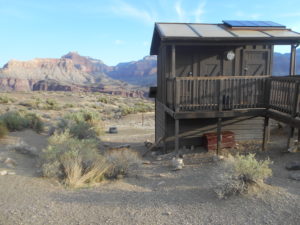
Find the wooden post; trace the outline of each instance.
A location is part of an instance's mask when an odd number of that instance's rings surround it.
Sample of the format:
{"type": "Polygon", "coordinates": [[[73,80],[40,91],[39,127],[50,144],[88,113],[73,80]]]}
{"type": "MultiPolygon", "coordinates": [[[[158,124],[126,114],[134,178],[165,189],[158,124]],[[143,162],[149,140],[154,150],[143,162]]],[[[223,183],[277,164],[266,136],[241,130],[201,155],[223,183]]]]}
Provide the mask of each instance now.
{"type": "Polygon", "coordinates": [[[222,118],[219,117],[218,119],[217,128],[217,155],[219,155],[221,151],[222,143],[222,135],[221,137],[222,133],[221,135],[222,129],[221,130],[222,122],[222,118]]]}
{"type": "MultiPolygon", "coordinates": [[[[296,117],[298,101],[299,97],[299,85],[300,85],[299,81],[296,81],[295,86],[294,94],[293,98],[293,102],[292,115],[291,113],[292,118],[295,118],[296,117]]],[[[294,127],[290,126],[289,129],[289,134],[287,144],[287,149],[289,149],[291,145],[291,142],[294,136],[294,129],[295,131],[294,127]]],[[[299,133],[298,136],[299,138],[299,133]]]]}
{"type": "Polygon", "coordinates": [[[179,151],[179,119],[175,119],[175,151],[178,155],[179,151]]]}
{"type": "MultiPolygon", "coordinates": [[[[222,118],[220,117],[218,117],[217,128],[217,155],[219,155],[222,147],[222,139],[221,134],[222,118]]],[[[218,111],[221,112],[223,107],[223,89],[222,91],[223,85],[223,80],[219,79],[217,84],[218,86],[218,111]]]]}
{"type": "MultiPolygon", "coordinates": [[[[267,145],[269,141],[270,135],[269,117],[267,116],[265,116],[264,120],[264,124],[263,137],[262,150],[265,151],[267,150],[267,145]]],[[[268,79],[265,81],[264,90],[264,97],[265,95],[264,104],[267,111],[269,109],[270,101],[270,95],[271,85],[271,81],[272,80],[268,79]]]]}
{"type": "Polygon", "coordinates": [[[290,71],[289,69],[290,76],[294,76],[295,75],[295,71],[296,57],[296,51],[297,45],[292,44],[291,47],[290,62],[290,71]]]}
{"type": "Polygon", "coordinates": [[[269,125],[269,117],[265,117],[264,122],[263,140],[262,150],[265,151],[267,148],[267,144],[269,141],[269,130],[270,132],[269,125]]]}
{"type": "Polygon", "coordinates": [[[174,43],[172,46],[171,58],[172,56],[171,61],[171,77],[174,78],[176,77],[176,49],[174,43]]]}

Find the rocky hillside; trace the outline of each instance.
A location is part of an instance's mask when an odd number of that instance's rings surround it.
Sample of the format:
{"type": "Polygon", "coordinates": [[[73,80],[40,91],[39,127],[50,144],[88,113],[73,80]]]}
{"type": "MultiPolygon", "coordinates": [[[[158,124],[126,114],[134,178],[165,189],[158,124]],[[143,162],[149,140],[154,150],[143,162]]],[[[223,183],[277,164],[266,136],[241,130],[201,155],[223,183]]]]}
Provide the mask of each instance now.
{"type": "MultiPolygon", "coordinates": [[[[288,75],[289,73],[290,55],[289,53],[282,54],[280,53],[274,53],[273,73],[273,75],[277,76],[288,75]]],[[[300,49],[298,49],[296,55],[296,74],[300,74],[300,49]]]]}
{"type": "Polygon", "coordinates": [[[147,56],[142,59],[142,60],[131,62],[125,63],[121,63],[114,67],[109,71],[107,73],[111,78],[121,80],[132,84],[144,86],[152,86],[156,84],[157,64],[156,56],[147,56]]]}

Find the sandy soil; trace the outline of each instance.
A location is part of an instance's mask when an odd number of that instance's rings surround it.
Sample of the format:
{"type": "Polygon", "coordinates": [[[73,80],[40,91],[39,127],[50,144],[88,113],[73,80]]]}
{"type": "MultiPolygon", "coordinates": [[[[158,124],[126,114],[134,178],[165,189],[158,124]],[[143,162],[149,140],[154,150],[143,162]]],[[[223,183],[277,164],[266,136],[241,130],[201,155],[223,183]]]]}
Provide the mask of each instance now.
{"type": "MultiPolygon", "coordinates": [[[[232,197],[226,200],[219,200],[213,190],[222,181],[223,167],[223,161],[216,162],[212,161],[210,155],[196,151],[186,153],[184,170],[174,172],[169,165],[169,160],[152,156],[143,159],[151,162],[131,171],[129,175],[122,180],[106,181],[98,186],[84,189],[69,190],[54,182],[37,176],[36,160],[29,156],[7,150],[7,146],[21,139],[40,150],[47,144],[45,136],[27,130],[20,132],[14,132],[5,140],[0,143],[0,157],[12,157],[19,164],[14,168],[6,168],[4,164],[0,163],[1,168],[16,172],[16,175],[0,176],[0,224],[6,225],[15,224],[53,224],[57,225],[76,224],[88,225],[97,224],[187,224],[273,224],[299,224],[300,218],[300,181],[293,181],[288,178],[291,172],[284,169],[286,162],[300,160],[300,153],[286,154],[280,153],[284,148],[285,139],[274,135],[268,151],[257,153],[260,158],[270,157],[274,163],[272,167],[274,175],[266,182],[271,185],[259,192],[246,195],[232,197]]],[[[133,148],[142,153],[146,150],[142,143],[147,139],[153,141],[154,130],[153,113],[144,114],[144,118],[142,122],[142,115],[130,115],[121,120],[112,121],[106,124],[106,129],[110,126],[118,126],[119,134],[105,134],[102,138],[103,142],[112,146],[123,144],[130,144],[133,148]]]]}

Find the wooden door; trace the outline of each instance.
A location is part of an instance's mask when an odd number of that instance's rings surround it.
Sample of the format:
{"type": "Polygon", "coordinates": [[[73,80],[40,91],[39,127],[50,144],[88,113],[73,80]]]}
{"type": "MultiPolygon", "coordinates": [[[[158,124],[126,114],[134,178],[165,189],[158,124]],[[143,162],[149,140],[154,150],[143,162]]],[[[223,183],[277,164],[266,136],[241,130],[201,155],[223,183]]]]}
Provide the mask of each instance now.
{"type": "Polygon", "coordinates": [[[217,76],[222,75],[222,67],[221,69],[222,56],[219,54],[215,53],[211,53],[211,54],[203,56],[200,59],[200,76],[217,76]]]}
{"type": "Polygon", "coordinates": [[[269,72],[268,68],[268,64],[269,52],[266,50],[245,50],[243,53],[243,62],[242,71],[241,71],[243,75],[254,75],[252,76],[259,75],[267,75],[269,72]]]}
{"type": "Polygon", "coordinates": [[[176,76],[179,77],[184,77],[193,76],[193,52],[185,49],[183,50],[179,49],[176,53],[176,76]]]}

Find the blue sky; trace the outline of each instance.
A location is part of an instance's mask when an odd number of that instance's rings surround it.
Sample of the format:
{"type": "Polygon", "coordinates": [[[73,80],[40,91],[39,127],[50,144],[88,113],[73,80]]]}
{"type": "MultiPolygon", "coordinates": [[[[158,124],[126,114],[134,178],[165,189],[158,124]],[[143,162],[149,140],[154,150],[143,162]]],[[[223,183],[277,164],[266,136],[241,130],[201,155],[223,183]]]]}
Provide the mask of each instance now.
{"type": "MultiPolygon", "coordinates": [[[[296,31],[300,32],[300,13],[299,0],[274,0],[270,1],[256,0],[247,1],[243,0],[236,1],[231,0],[154,0],[49,0],[0,0],[0,67],[10,59],[25,60],[36,58],[58,58],[70,51],[77,51],[80,55],[90,56],[102,60],[109,65],[140,59],[149,54],[149,50],[155,21],[166,22],[190,22],[219,23],[223,20],[269,20],[283,24],[296,31]]],[[[277,51],[285,52],[288,48],[276,48],[277,51]]]]}

